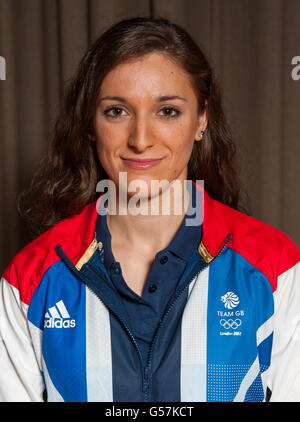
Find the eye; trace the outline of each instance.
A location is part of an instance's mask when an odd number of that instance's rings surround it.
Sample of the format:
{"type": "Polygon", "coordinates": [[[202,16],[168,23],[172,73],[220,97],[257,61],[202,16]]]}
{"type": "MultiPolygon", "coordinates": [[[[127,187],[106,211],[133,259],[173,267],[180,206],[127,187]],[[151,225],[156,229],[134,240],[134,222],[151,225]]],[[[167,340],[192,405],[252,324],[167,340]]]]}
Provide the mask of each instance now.
{"type": "Polygon", "coordinates": [[[164,117],[169,118],[174,118],[178,117],[181,113],[179,110],[174,107],[165,107],[160,110],[164,112],[164,117]]]}
{"type": "Polygon", "coordinates": [[[121,116],[122,111],[126,111],[122,108],[117,106],[113,106],[103,111],[103,113],[104,115],[114,119],[121,117],[122,115],[121,116]]]}

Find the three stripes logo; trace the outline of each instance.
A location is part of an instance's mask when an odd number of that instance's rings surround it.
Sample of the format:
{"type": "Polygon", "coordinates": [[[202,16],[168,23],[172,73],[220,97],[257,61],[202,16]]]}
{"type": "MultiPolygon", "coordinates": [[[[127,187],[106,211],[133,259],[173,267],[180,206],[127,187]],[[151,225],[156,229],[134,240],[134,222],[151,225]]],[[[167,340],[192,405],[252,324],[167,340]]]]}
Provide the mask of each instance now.
{"type": "Polygon", "coordinates": [[[44,326],[44,328],[72,328],[76,326],[76,321],[70,317],[70,316],[62,300],[58,301],[55,306],[49,308],[45,315],[44,326]]]}

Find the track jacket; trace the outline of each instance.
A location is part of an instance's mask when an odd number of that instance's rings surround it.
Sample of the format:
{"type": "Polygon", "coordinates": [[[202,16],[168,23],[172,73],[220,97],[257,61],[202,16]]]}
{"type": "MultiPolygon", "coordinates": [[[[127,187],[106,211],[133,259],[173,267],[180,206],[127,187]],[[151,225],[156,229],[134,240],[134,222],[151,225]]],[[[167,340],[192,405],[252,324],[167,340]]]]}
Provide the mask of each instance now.
{"type": "Polygon", "coordinates": [[[28,245],[12,260],[2,277],[0,291],[0,401],[115,401],[197,402],[217,401],[300,401],[300,283],[299,250],[288,236],[274,228],[212,199],[203,190],[204,218],[199,245],[177,286],[176,293],[168,304],[157,328],[150,347],[146,366],[143,365],[139,348],[129,327],[127,315],[117,292],[106,276],[106,270],[98,257],[101,247],[95,237],[96,203],[88,204],[82,212],[57,224],[28,245]]]}

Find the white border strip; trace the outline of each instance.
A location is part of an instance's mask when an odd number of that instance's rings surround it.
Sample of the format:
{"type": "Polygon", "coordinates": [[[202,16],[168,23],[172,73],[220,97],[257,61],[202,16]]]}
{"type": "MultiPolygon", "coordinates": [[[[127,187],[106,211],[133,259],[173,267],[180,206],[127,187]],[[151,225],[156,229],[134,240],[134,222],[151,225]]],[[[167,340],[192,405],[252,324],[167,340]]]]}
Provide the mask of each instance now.
{"type": "Polygon", "coordinates": [[[207,305],[208,291],[209,267],[206,267],[199,275],[197,279],[189,287],[189,297],[183,315],[181,329],[181,401],[200,402],[206,402],[207,397],[207,305]]]}
{"type": "Polygon", "coordinates": [[[112,362],[110,326],[109,312],[101,300],[86,286],[86,345],[87,397],[89,402],[113,402],[113,397],[112,362]]]}

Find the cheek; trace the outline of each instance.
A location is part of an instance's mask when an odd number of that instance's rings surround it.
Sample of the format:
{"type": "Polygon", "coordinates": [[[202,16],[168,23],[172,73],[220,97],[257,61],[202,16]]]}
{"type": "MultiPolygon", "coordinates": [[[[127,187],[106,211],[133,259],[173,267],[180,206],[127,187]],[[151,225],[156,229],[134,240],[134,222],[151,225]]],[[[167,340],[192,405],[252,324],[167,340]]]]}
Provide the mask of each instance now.
{"type": "Polygon", "coordinates": [[[114,156],[116,152],[120,147],[122,143],[122,137],[123,131],[111,130],[113,129],[104,125],[103,124],[101,128],[99,124],[96,128],[96,146],[99,159],[102,165],[106,162],[110,161],[112,156],[114,156]]]}
{"type": "Polygon", "coordinates": [[[101,138],[97,136],[96,142],[96,146],[97,154],[99,161],[101,165],[105,171],[109,176],[112,176],[113,165],[113,161],[111,158],[113,154],[113,142],[110,142],[110,138],[102,136],[101,138]]]}
{"type": "Polygon", "coordinates": [[[165,140],[167,140],[168,144],[173,146],[174,149],[183,150],[193,144],[194,140],[194,129],[191,122],[189,118],[184,120],[187,120],[176,124],[171,124],[167,126],[161,128],[161,133],[165,140]]]}
{"type": "Polygon", "coordinates": [[[185,127],[177,128],[176,132],[172,133],[172,139],[168,142],[169,148],[172,152],[172,156],[173,166],[169,167],[172,168],[172,172],[173,178],[178,173],[184,170],[187,166],[193,149],[194,141],[193,132],[185,127]]]}
{"type": "Polygon", "coordinates": [[[113,144],[114,140],[118,139],[118,133],[115,129],[110,126],[103,124],[99,123],[95,128],[95,132],[97,141],[99,145],[103,145],[104,148],[108,148],[109,146],[113,144]]]}
{"type": "Polygon", "coordinates": [[[124,129],[123,125],[115,125],[109,124],[101,117],[96,117],[95,126],[94,125],[95,130],[95,134],[97,142],[97,145],[99,145],[99,149],[102,148],[105,150],[112,150],[117,147],[124,137],[124,129]]]}
{"type": "Polygon", "coordinates": [[[188,131],[184,130],[178,130],[173,134],[168,143],[169,147],[172,151],[174,156],[180,163],[184,162],[189,159],[191,152],[193,147],[194,141],[192,134],[188,131]]]}

